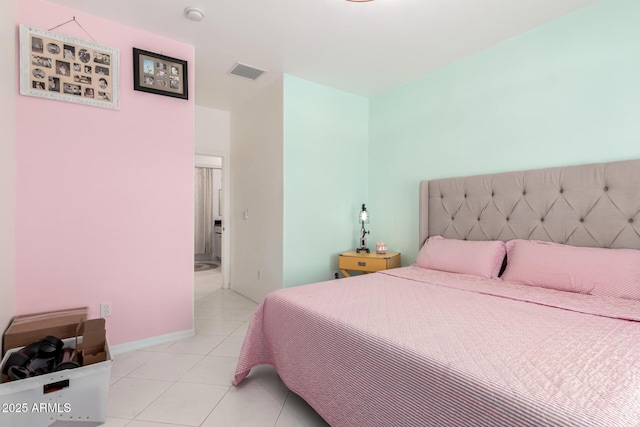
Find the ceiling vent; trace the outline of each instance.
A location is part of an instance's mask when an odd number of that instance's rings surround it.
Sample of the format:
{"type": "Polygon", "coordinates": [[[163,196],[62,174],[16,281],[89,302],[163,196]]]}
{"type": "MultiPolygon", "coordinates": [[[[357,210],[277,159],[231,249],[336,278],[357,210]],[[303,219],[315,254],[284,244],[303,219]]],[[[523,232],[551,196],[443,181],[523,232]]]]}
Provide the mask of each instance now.
{"type": "Polygon", "coordinates": [[[240,77],[252,80],[255,80],[261,76],[266,70],[262,70],[240,63],[236,63],[228,73],[229,74],[240,77]]]}

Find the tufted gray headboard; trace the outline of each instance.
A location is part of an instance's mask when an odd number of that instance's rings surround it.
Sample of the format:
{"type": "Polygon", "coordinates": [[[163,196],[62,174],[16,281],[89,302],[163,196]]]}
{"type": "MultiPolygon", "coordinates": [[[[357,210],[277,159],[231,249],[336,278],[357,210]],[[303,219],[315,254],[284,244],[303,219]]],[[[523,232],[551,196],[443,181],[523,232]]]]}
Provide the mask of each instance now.
{"type": "Polygon", "coordinates": [[[475,240],[509,240],[517,238],[550,241],[578,246],[625,248],[640,249],[640,160],[623,161],[553,168],[433,180],[420,182],[420,218],[419,222],[420,246],[430,235],[441,235],[449,238],[475,240]]]}

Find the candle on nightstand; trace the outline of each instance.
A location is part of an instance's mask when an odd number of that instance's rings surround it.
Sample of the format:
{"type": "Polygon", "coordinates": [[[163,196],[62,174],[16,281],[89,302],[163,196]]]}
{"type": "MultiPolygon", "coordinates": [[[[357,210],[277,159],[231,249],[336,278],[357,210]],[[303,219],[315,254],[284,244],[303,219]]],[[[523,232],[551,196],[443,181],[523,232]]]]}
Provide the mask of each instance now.
{"type": "Polygon", "coordinates": [[[387,251],[387,247],[386,243],[382,242],[377,242],[376,245],[376,253],[379,254],[385,254],[387,251]]]}

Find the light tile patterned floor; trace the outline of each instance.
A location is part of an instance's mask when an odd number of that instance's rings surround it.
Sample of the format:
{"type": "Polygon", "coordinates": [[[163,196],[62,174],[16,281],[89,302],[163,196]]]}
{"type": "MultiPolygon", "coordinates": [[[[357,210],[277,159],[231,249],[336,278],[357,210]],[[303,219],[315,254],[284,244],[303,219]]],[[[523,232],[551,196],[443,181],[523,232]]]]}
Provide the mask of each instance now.
{"type": "Polygon", "coordinates": [[[164,427],[175,426],[230,427],[240,426],[257,427],[327,426],[326,422],[300,398],[288,390],[272,367],[264,366],[255,368],[241,386],[235,388],[231,383],[241,344],[251,316],[257,304],[230,290],[220,290],[220,273],[218,269],[195,273],[195,312],[196,336],[114,356],[108,406],[106,427],[164,427]]]}

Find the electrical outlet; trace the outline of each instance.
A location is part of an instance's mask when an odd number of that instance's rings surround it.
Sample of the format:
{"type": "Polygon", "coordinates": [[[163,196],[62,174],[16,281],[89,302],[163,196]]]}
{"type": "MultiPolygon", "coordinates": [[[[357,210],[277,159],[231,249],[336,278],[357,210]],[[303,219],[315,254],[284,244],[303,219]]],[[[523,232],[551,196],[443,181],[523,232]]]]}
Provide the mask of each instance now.
{"type": "Polygon", "coordinates": [[[100,316],[104,318],[104,317],[108,317],[111,316],[111,307],[110,303],[104,303],[100,305],[100,316]]]}
{"type": "Polygon", "coordinates": [[[339,279],[340,277],[338,272],[336,270],[334,273],[334,279],[339,279]]]}

